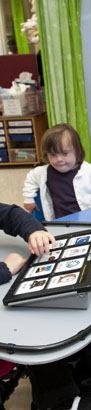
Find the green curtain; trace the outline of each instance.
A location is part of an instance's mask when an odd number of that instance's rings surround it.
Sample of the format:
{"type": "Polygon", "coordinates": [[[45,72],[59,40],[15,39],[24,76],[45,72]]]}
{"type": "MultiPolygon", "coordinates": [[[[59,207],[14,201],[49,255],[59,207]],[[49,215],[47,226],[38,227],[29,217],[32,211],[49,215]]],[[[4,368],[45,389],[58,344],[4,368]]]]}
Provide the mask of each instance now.
{"type": "Polygon", "coordinates": [[[62,122],[67,122],[75,128],[80,135],[86,155],[86,160],[90,161],[91,156],[90,137],[89,132],[87,110],[86,103],[84,79],[83,67],[82,48],[80,27],[81,5],[81,0],[36,0],[39,29],[41,51],[45,86],[47,109],[48,115],[49,127],[62,122]]]}
{"type": "Polygon", "coordinates": [[[13,19],[14,28],[16,41],[18,52],[20,54],[26,54],[30,53],[30,48],[27,41],[26,34],[21,32],[21,28],[20,23],[24,22],[24,14],[22,0],[11,0],[12,15],[13,19]]]}

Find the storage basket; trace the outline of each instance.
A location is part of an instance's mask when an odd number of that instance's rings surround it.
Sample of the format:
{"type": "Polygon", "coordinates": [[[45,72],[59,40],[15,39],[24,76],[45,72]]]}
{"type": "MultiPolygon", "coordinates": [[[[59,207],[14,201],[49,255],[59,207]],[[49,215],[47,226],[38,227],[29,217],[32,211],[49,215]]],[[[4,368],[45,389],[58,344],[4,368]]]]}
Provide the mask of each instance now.
{"type": "Polygon", "coordinates": [[[24,162],[22,161],[27,162],[32,162],[36,161],[36,150],[33,148],[13,148],[15,149],[10,149],[11,154],[12,162],[24,162]]]}
{"type": "Polygon", "coordinates": [[[45,110],[45,105],[44,100],[45,102],[44,93],[44,88],[42,87],[43,88],[35,91],[29,90],[31,89],[27,90],[26,95],[28,109],[29,113],[35,113],[44,112],[45,110]]]}

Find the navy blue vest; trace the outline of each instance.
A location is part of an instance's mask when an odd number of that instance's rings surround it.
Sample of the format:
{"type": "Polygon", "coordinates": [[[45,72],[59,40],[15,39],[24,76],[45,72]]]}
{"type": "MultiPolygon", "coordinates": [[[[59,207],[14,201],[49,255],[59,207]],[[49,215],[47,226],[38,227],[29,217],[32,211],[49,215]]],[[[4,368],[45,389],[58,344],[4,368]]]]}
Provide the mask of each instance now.
{"type": "Polygon", "coordinates": [[[55,217],[58,218],[66,215],[69,214],[80,211],[81,210],[78,204],[76,199],[74,190],[73,185],[73,179],[77,173],[80,168],[80,165],[76,168],[65,173],[62,173],[56,170],[50,165],[49,164],[47,171],[47,185],[53,202],[55,217]]]}

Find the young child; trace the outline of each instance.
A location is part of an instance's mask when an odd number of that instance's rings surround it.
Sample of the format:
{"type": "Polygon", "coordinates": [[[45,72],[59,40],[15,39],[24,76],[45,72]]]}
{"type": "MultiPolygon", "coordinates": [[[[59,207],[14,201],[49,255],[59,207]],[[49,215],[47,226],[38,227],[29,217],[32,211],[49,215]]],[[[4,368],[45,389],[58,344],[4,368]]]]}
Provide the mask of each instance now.
{"type": "Polygon", "coordinates": [[[45,132],[42,138],[42,153],[43,161],[47,163],[46,165],[40,166],[31,171],[27,174],[23,189],[24,203],[24,207],[31,213],[34,208],[37,209],[36,200],[36,193],[39,188],[40,190],[40,196],[45,220],[50,220],[64,216],[91,207],[91,164],[84,161],[85,153],[81,143],[80,138],[78,134],[73,127],[65,123],[63,123],[52,127],[45,132]]]}

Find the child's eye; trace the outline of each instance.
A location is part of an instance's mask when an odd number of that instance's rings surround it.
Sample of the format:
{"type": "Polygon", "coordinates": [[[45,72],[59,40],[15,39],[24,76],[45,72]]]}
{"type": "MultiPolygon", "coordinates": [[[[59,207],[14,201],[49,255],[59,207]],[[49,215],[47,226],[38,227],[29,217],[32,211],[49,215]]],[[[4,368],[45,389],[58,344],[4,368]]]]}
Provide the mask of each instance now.
{"type": "Polygon", "coordinates": [[[55,157],[56,154],[54,153],[50,153],[51,157],[55,157]]]}
{"type": "Polygon", "coordinates": [[[65,156],[69,153],[65,151],[63,153],[64,157],[65,156]]]}

